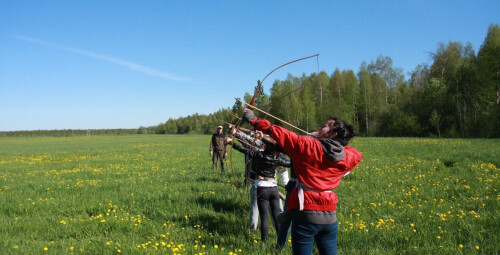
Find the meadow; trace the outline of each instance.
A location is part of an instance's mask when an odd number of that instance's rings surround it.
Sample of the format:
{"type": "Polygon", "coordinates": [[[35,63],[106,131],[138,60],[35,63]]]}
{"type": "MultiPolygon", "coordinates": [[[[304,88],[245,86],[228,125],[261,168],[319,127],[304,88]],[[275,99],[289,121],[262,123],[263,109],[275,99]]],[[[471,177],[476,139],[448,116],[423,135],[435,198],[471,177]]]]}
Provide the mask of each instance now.
{"type": "MultiPolygon", "coordinates": [[[[248,229],[248,189],[243,182],[243,156],[235,150],[232,156],[239,187],[244,197],[244,203],[240,200],[229,162],[225,174],[211,170],[211,159],[208,152],[210,135],[129,135],[119,136],[0,138],[0,254],[280,254],[274,249],[275,232],[272,228],[268,242],[261,242],[259,233],[248,229]]],[[[335,191],[339,197],[338,214],[339,224],[339,254],[500,254],[500,180],[500,140],[473,139],[375,138],[355,138],[352,143],[364,156],[363,161],[350,175],[346,176],[335,191]]],[[[291,254],[290,244],[285,252],[291,254]]]]}

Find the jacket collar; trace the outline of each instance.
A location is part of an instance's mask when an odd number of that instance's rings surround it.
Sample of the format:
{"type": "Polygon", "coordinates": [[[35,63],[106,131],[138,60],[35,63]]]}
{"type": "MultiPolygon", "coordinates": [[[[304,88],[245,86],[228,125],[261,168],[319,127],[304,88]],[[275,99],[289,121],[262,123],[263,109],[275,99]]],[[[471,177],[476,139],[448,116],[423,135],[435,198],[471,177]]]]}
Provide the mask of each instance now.
{"type": "Polygon", "coordinates": [[[320,138],[322,139],[318,139],[321,144],[323,148],[323,150],[327,158],[332,161],[335,162],[341,161],[345,156],[344,146],[341,145],[340,142],[330,138],[320,138]]]}

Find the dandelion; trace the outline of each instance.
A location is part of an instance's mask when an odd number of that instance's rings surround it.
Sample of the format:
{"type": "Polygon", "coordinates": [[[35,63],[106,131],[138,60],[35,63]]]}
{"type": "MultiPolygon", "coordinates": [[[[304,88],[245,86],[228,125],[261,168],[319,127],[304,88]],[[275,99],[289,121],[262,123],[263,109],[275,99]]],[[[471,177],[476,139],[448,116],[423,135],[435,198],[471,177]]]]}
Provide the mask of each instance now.
{"type": "Polygon", "coordinates": [[[462,248],[465,247],[461,244],[459,244],[459,248],[462,248]]]}
{"type": "MultiPolygon", "coordinates": [[[[48,251],[48,247],[44,247],[43,249],[44,251],[48,251]]],[[[476,245],[476,247],[477,247],[477,246],[476,245]]]]}
{"type": "Polygon", "coordinates": [[[475,246],[476,250],[479,250],[481,248],[479,246],[475,246]]]}

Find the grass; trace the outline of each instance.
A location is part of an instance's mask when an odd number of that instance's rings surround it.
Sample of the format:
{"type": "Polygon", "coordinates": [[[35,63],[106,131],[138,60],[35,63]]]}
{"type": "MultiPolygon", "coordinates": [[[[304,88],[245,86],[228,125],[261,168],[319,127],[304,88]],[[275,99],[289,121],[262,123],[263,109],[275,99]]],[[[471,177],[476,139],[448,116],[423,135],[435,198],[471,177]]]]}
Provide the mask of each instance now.
{"type": "MultiPolygon", "coordinates": [[[[260,233],[248,230],[248,188],[243,187],[243,157],[239,152],[233,151],[234,166],[245,205],[240,200],[230,168],[221,176],[220,171],[212,171],[208,148],[210,136],[194,135],[134,135],[122,136],[0,138],[0,248],[2,254],[268,254],[275,254],[275,233],[272,229],[267,243],[260,242],[260,233]]],[[[363,162],[350,175],[346,176],[335,191],[339,197],[338,215],[339,223],[339,254],[499,254],[500,238],[497,232],[500,227],[500,180],[500,140],[478,139],[356,138],[351,144],[363,153],[363,162]]],[[[292,253],[288,244],[286,252],[292,253]]]]}

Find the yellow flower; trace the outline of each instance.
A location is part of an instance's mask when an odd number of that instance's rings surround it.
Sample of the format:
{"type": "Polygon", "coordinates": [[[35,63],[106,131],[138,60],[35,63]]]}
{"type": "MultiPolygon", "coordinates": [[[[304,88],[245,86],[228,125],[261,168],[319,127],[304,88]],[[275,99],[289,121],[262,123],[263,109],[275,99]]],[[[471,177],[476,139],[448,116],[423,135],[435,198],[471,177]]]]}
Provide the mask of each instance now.
{"type": "MultiPolygon", "coordinates": [[[[43,251],[48,251],[48,248],[46,247],[42,248],[45,250],[43,251]]],[[[477,247],[477,246],[476,245],[476,247],[477,247]]]]}
{"type": "Polygon", "coordinates": [[[461,244],[459,244],[459,248],[463,248],[463,245],[461,244]]]}
{"type": "Polygon", "coordinates": [[[475,246],[475,247],[478,251],[480,248],[479,246],[475,246]]]}
{"type": "Polygon", "coordinates": [[[218,247],[218,245],[214,245],[214,248],[217,249],[218,247]]]}
{"type": "Polygon", "coordinates": [[[18,249],[20,247],[18,245],[14,245],[13,248],[14,249],[18,249]]]}

